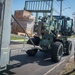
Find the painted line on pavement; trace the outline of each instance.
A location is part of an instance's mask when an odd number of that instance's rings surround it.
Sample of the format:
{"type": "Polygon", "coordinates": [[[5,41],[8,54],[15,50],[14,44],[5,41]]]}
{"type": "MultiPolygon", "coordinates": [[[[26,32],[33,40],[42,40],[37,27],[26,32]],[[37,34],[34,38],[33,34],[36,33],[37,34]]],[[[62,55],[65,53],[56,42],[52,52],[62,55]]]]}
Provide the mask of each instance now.
{"type": "Polygon", "coordinates": [[[22,48],[21,49],[17,49],[13,50],[12,48],[11,53],[16,52],[26,52],[26,50],[22,48]]]}
{"type": "Polygon", "coordinates": [[[57,67],[63,63],[64,61],[65,63],[65,58],[63,61],[59,63],[51,69],[44,74],[42,75],[47,75],[57,67]]]}
{"type": "Polygon", "coordinates": [[[74,58],[74,55],[70,57],[70,58],[74,58]]]}

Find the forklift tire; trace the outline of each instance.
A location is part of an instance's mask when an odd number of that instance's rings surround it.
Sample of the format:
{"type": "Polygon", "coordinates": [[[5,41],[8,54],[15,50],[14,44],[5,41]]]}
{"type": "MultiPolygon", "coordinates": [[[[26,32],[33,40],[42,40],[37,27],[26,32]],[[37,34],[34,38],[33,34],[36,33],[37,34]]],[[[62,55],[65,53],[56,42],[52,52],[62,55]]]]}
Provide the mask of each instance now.
{"type": "Polygon", "coordinates": [[[71,41],[67,41],[66,46],[66,53],[64,54],[69,55],[71,54],[72,46],[72,42],[71,41]]]}
{"type": "Polygon", "coordinates": [[[59,62],[61,60],[63,53],[63,44],[60,42],[56,42],[52,45],[51,54],[51,58],[53,62],[59,62]]]}
{"type": "MultiPolygon", "coordinates": [[[[39,37],[35,37],[35,36],[32,38],[31,39],[35,45],[39,45],[40,39],[39,37]]],[[[30,38],[27,42],[27,44],[31,44],[32,46],[32,41],[31,43],[30,38]]]]}
{"type": "Polygon", "coordinates": [[[38,50],[37,49],[34,49],[26,51],[27,55],[30,56],[35,56],[38,50]]]}
{"type": "MultiPolygon", "coordinates": [[[[36,49],[32,49],[25,52],[29,55],[27,56],[35,56],[35,54],[36,54],[38,50],[36,49]]],[[[35,36],[32,38],[30,39],[32,40],[34,44],[38,46],[40,41],[40,38],[35,36]]],[[[31,44],[32,46],[32,42],[29,40],[28,39],[27,44],[31,44]]]]}

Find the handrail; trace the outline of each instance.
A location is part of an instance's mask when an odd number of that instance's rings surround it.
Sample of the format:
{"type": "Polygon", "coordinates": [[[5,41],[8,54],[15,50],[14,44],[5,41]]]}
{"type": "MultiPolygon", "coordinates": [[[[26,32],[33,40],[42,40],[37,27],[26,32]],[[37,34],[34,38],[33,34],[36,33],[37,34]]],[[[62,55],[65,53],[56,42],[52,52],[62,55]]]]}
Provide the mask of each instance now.
{"type": "Polygon", "coordinates": [[[26,34],[30,40],[34,47],[35,47],[35,45],[31,38],[30,37],[23,27],[13,15],[11,15],[12,17],[16,22],[22,29],[25,34],[26,32],[26,34]]]}

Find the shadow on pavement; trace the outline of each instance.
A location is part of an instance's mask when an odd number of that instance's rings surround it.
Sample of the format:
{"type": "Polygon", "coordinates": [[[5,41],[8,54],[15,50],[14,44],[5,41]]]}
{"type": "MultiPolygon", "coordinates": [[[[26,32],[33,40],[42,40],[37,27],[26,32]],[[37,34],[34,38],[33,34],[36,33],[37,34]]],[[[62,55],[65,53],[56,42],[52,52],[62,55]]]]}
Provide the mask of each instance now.
{"type": "Polygon", "coordinates": [[[0,72],[0,75],[11,75],[15,74],[15,73],[8,70],[0,72]]]}
{"type": "Polygon", "coordinates": [[[30,63],[34,63],[33,64],[35,63],[42,66],[48,66],[53,64],[55,63],[51,61],[50,56],[49,54],[45,54],[41,52],[39,52],[35,55],[37,56],[31,57],[26,54],[22,54],[13,56],[10,58],[10,62],[14,62],[13,64],[10,64],[8,68],[8,71],[4,72],[1,74],[0,75],[13,75],[16,74],[10,71],[13,69],[18,68],[24,65],[26,65],[30,63]],[[15,61],[17,62],[15,63],[14,61],[15,61]],[[4,74],[5,73],[7,74],[4,74]]]}
{"type": "Polygon", "coordinates": [[[37,56],[31,57],[26,54],[24,54],[12,56],[10,60],[11,60],[11,62],[15,60],[16,61],[17,61],[19,62],[12,65],[13,64],[11,64],[9,69],[18,68],[22,66],[27,64],[31,63],[35,64],[33,63],[37,63],[38,65],[47,66],[54,64],[55,63],[51,61],[50,56],[50,55],[39,52],[35,55],[37,56]]]}
{"type": "Polygon", "coordinates": [[[50,56],[51,55],[43,53],[39,51],[38,52],[35,56],[29,56],[26,54],[24,54],[12,56],[10,60],[12,61],[15,60],[21,62],[13,65],[16,67],[16,66],[19,67],[29,63],[37,63],[39,65],[46,66],[54,64],[55,63],[51,61],[50,56]]]}

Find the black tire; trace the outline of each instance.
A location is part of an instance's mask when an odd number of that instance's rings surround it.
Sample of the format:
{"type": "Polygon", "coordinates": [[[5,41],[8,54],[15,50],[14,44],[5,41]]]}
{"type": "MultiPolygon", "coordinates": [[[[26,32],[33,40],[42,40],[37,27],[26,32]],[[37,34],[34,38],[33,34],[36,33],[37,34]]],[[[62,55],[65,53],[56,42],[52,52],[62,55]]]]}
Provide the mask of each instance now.
{"type": "Polygon", "coordinates": [[[67,41],[66,46],[66,51],[65,55],[70,55],[71,54],[72,46],[72,42],[71,41],[67,41]]]}
{"type": "Polygon", "coordinates": [[[27,55],[30,56],[35,56],[38,50],[37,49],[34,49],[26,51],[27,55]]]}
{"type": "Polygon", "coordinates": [[[63,53],[63,44],[60,42],[56,42],[52,45],[51,54],[51,58],[53,62],[59,62],[61,60],[63,53]]]}
{"type": "MultiPolygon", "coordinates": [[[[35,56],[38,50],[36,49],[32,49],[25,52],[29,55],[27,56],[35,56]]],[[[32,38],[31,39],[35,45],[39,45],[40,39],[41,38],[35,36],[32,38]]],[[[29,40],[28,39],[27,44],[31,44],[32,46],[32,42],[29,40]]]]}
{"type": "MultiPolygon", "coordinates": [[[[32,38],[31,39],[35,45],[39,45],[40,39],[39,37],[35,37],[35,36],[32,38]]],[[[27,42],[27,44],[32,44],[32,41],[31,43],[30,38],[27,42]]]]}

